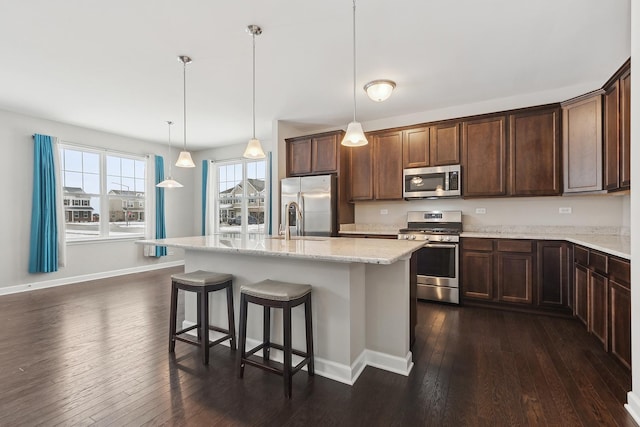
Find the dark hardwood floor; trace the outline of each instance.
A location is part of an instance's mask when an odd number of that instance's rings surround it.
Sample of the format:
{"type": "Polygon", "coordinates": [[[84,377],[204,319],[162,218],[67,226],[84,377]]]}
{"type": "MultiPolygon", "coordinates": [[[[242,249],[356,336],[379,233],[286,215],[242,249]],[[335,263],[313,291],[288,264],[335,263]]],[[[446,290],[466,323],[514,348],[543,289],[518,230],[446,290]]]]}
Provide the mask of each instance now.
{"type": "Polygon", "coordinates": [[[167,353],[170,275],[180,269],[169,269],[0,297],[0,426],[65,425],[234,425],[457,426],[578,425],[635,426],[623,407],[631,382],[630,373],[617,364],[575,320],[463,307],[419,303],[417,339],[414,349],[415,366],[409,378],[368,367],[353,388],[318,376],[309,381],[305,371],[294,376],[293,400],[284,399],[281,377],[248,366],[243,381],[236,378],[235,355],[228,347],[213,347],[209,366],[202,366],[196,347],[177,342],[175,358],[167,353]]]}

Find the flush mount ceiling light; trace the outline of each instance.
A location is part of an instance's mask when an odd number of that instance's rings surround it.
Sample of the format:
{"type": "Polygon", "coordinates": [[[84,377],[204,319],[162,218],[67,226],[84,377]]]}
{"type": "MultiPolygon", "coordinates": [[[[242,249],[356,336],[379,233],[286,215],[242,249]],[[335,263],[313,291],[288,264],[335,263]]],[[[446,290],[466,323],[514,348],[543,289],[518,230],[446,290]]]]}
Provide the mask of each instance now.
{"type": "Polygon", "coordinates": [[[356,121],[356,2],[353,0],[353,121],[349,123],[344,137],[341,144],[345,146],[352,147],[362,146],[368,144],[368,142],[364,134],[362,126],[360,123],[356,121]]]}
{"type": "Polygon", "coordinates": [[[255,135],[255,86],[256,88],[255,79],[255,36],[262,34],[262,29],[256,25],[249,25],[246,30],[250,34],[252,35],[253,43],[253,116],[252,114],[253,122],[253,130],[252,137],[249,141],[243,155],[243,157],[251,159],[261,159],[266,157],[260,142],[255,135]]]}
{"type": "MultiPolygon", "coordinates": [[[[179,188],[184,186],[173,179],[171,175],[171,162],[167,162],[169,163],[169,171],[167,179],[164,180],[156,185],[156,187],[165,188],[179,188]]],[[[168,127],[168,131],[169,153],[169,158],[171,155],[171,125],[174,123],[171,121],[167,121],[168,127]]]]}
{"type": "Polygon", "coordinates": [[[183,150],[180,154],[178,159],[175,164],[177,167],[190,168],[196,167],[194,163],[189,152],[187,151],[186,146],[186,131],[187,127],[186,118],[186,65],[192,62],[192,59],[187,56],[183,55],[178,57],[178,61],[183,62],[183,84],[184,104],[183,113],[184,141],[183,150]]]}
{"type": "Polygon", "coordinates": [[[396,83],[390,80],[385,79],[375,80],[368,83],[363,87],[370,99],[377,102],[381,102],[389,98],[392,92],[396,86],[396,83]]]}

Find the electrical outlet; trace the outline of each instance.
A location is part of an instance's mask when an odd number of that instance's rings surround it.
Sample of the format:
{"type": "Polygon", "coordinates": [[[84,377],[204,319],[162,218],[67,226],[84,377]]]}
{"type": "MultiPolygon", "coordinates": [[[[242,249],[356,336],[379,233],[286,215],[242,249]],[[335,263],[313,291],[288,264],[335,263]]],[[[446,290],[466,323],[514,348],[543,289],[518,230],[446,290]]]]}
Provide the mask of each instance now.
{"type": "Polygon", "coordinates": [[[572,212],[572,208],[570,207],[560,207],[559,210],[559,214],[571,214],[572,212]]]}
{"type": "Polygon", "coordinates": [[[174,255],[174,251],[168,251],[168,255],[174,255]]]}
{"type": "Polygon", "coordinates": [[[475,213],[478,214],[486,214],[486,208],[475,208],[475,213]]]}
{"type": "Polygon", "coordinates": [[[380,209],[380,215],[388,215],[388,209],[380,209]]]}

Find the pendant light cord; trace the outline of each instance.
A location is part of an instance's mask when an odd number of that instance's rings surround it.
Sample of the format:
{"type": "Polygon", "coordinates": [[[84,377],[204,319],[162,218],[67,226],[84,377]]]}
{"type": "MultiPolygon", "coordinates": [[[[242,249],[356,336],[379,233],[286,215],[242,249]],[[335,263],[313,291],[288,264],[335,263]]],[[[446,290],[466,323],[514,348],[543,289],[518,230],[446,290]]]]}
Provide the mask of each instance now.
{"type": "Polygon", "coordinates": [[[183,116],[184,130],[183,128],[184,136],[184,151],[186,151],[186,136],[187,130],[186,132],[187,127],[186,118],[186,66],[187,62],[183,60],[183,101],[184,99],[183,108],[183,116]]]}
{"type": "MultiPolygon", "coordinates": [[[[168,157],[170,160],[171,156],[171,126],[173,123],[172,121],[168,121],[166,122],[168,125],[168,135],[169,151],[169,155],[168,157]]],[[[167,178],[171,179],[172,177],[171,161],[169,161],[169,177],[167,178]]]]}
{"type": "Polygon", "coordinates": [[[357,1],[353,0],[353,121],[356,122],[356,2],[357,1]]]}
{"type": "Polygon", "coordinates": [[[253,96],[252,100],[253,108],[252,112],[253,124],[253,139],[256,139],[255,134],[255,101],[256,95],[255,97],[256,77],[255,79],[256,71],[255,73],[256,68],[255,63],[256,63],[255,56],[255,32],[252,33],[253,45],[253,82],[252,80],[253,88],[253,96]]]}

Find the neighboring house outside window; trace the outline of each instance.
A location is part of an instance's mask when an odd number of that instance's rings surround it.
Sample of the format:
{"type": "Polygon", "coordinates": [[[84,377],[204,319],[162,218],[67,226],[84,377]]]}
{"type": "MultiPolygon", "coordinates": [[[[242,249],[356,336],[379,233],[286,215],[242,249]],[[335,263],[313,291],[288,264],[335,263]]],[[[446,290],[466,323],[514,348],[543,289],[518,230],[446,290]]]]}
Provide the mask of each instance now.
{"type": "Polygon", "coordinates": [[[145,226],[145,214],[144,210],[146,158],[134,155],[116,154],[95,148],[74,146],[62,144],[60,151],[62,165],[61,170],[63,185],[63,201],[67,241],[103,239],[144,236],[145,226]]]}
{"type": "Polygon", "coordinates": [[[265,226],[267,189],[265,185],[267,161],[263,160],[242,160],[215,163],[215,175],[217,186],[217,190],[211,199],[215,202],[216,232],[246,232],[265,233],[265,226]]]}

